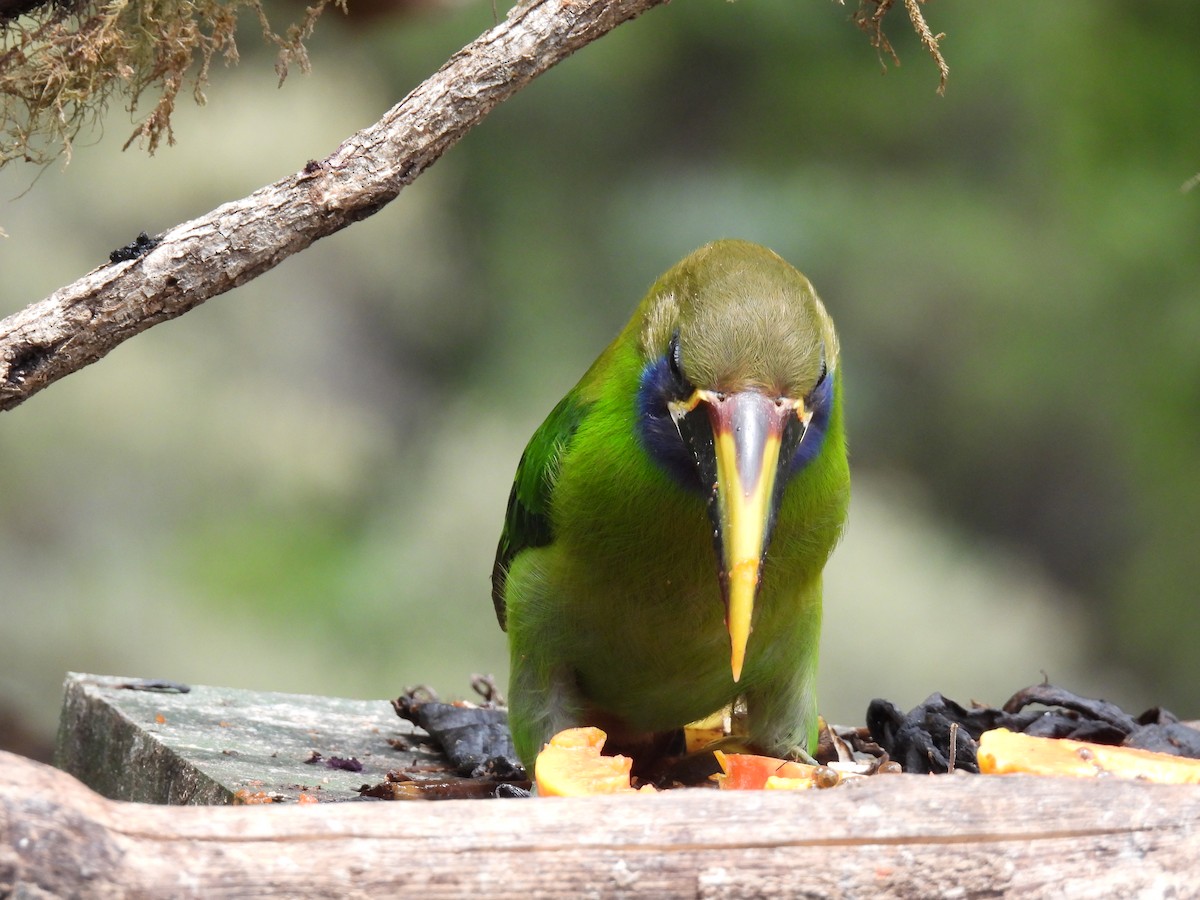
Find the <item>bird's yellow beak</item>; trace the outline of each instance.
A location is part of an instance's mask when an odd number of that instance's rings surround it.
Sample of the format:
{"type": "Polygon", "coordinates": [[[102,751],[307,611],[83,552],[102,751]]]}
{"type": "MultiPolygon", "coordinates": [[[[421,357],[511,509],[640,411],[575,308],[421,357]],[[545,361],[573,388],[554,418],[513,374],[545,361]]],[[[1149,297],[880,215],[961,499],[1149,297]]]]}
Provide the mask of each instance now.
{"type": "Polygon", "coordinates": [[[713,527],[721,590],[726,609],[726,623],[731,643],[731,669],[734,682],[740,680],[752,625],[754,606],[761,580],[762,565],[774,525],[776,508],[792,453],[803,436],[812,415],[802,401],[770,397],[752,390],[730,394],[698,389],[686,400],[672,405],[672,412],[696,460],[706,484],[712,483],[708,506],[713,527]],[[706,423],[697,421],[701,406],[707,412],[706,423]]]}

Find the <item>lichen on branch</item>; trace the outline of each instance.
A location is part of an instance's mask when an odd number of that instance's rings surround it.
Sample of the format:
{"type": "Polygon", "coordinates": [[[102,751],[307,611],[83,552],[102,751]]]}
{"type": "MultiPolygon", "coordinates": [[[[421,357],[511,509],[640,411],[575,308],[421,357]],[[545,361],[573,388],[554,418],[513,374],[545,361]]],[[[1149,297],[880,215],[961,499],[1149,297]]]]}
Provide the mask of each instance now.
{"type": "MultiPolygon", "coordinates": [[[[885,68],[884,56],[890,57],[895,65],[899,65],[900,59],[883,29],[884,18],[895,4],[896,0],[859,0],[859,5],[853,16],[854,21],[870,40],[885,68]]],[[[912,26],[922,44],[937,66],[939,73],[938,95],[944,95],[950,69],[939,47],[944,34],[935,34],[926,22],[921,6],[927,0],[902,0],[912,26]]]]}
{"type": "Polygon", "coordinates": [[[121,97],[130,114],[136,116],[141,104],[153,101],[124,145],[140,142],[151,155],[163,142],[175,142],[170,120],[180,93],[189,88],[195,103],[205,103],[204,90],[213,60],[238,61],[235,34],[240,13],[248,12],[257,17],[264,39],[279,49],[275,67],[282,81],[293,63],[306,72],[310,66],[305,44],[322,12],[331,4],[345,10],[345,0],[315,0],[301,20],[290,25],[281,35],[272,28],[260,0],[0,0],[0,166],[17,159],[43,165],[71,152],[72,143],[83,129],[96,125],[114,97],[121,97]]]}

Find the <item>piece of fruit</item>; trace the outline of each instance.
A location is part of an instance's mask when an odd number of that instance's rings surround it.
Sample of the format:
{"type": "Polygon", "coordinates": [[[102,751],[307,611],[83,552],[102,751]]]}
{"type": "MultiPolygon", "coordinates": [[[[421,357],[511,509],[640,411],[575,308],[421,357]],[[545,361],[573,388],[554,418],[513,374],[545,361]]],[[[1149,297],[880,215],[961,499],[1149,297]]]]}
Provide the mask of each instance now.
{"type": "MultiPolygon", "coordinates": [[[[617,793],[638,792],[630,783],[631,760],[623,756],[604,756],[600,754],[608,735],[596,727],[579,727],[557,733],[538,755],[536,763],[536,783],[538,795],[572,797],[617,793]]],[[[640,790],[654,792],[654,787],[646,786],[640,790]]]]}
{"type": "Polygon", "coordinates": [[[697,753],[725,738],[730,734],[731,726],[730,709],[726,707],[705,718],[689,724],[684,727],[685,749],[688,754],[697,753]]]}
{"type": "Polygon", "coordinates": [[[1035,737],[1000,728],[981,734],[977,755],[981,773],[989,774],[1023,773],[1080,777],[1110,776],[1166,783],[1200,783],[1200,760],[1137,749],[1070,740],[1035,737]]]}
{"type": "Polygon", "coordinates": [[[774,776],[769,776],[763,786],[764,790],[806,790],[816,787],[814,781],[810,777],[798,778],[774,776]]]}
{"type": "Polygon", "coordinates": [[[724,773],[713,776],[723,790],[800,789],[814,786],[814,775],[819,767],[798,763],[777,758],[748,754],[726,753],[719,751],[713,751],[724,773]],[[767,783],[772,779],[776,781],[772,784],[767,783]]]}

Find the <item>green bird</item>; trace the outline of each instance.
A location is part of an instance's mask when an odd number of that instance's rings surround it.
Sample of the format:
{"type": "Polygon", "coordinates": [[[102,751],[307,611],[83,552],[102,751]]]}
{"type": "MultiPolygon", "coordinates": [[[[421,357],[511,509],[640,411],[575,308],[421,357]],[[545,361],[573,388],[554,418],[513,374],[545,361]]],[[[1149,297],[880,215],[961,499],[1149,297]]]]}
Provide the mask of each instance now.
{"type": "Polygon", "coordinates": [[[537,752],[561,729],[593,724],[609,732],[611,743],[635,747],[744,699],[748,740],[759,752],[802,759],[815,749],[817,722],[814,689],[821,617],[822,570],[843,529],[850,493],[843,423],[838,340],[831,319],[806,277],[773,252],[746,241],[722,240],[701,247],[657,279],[620,334],[534,433],[518,466],[492,576],[494,605],[511,647],[509,717],[515,748],[532,776],[537,752]]]}

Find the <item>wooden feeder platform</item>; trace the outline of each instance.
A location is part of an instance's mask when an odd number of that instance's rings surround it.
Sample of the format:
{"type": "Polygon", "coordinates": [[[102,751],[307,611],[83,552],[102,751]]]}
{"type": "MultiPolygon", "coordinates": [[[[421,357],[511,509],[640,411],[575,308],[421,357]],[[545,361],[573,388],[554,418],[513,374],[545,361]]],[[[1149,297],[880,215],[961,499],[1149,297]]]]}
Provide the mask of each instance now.
{"type": "Polygon", "coordinates": [[[604,797],[383,802],[361,800],[357,787],[382,780],[388,770],[412,765],[435,773],[439,764],[417,728],[396,717],[387,701],[358,701],[198,687],[175,694],[166,683],[72,674],[67,681],[57,769],[0,752],[0,897],[560,897],[963,897],[1179,897],[1200,895],[1200,786],[1169,786],[1126,781],[971,775],[873,777],[824,791],[740,792],[693,789],[604,797]],[[322,761],[355,759],[363,769],[350,771],[311,761],[315,750],[322,761]],[[261,805],[228,805],[255,796],[278,801],[261,805]]]}

